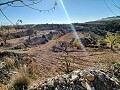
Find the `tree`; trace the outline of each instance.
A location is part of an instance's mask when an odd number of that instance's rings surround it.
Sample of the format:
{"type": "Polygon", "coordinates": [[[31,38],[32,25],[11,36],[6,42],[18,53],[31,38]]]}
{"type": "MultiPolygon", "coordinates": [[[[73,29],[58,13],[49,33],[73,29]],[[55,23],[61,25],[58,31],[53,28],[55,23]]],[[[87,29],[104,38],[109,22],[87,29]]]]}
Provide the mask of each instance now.
{"type": "Polygon", "coordinates": [[[18,19],[16,23],[16,28],[15,26],[16,31],[18,29],[20,29],[19,24],[23,22],[23,21],[18,19]]]}
{"type": "Polygon", "coordinates": [[[34,32],[33,28],[29,28],[27,31],[27,33],[29,37],[28,39],[31,40],[31,34],[32,36],[34,32]]]}
{"type": "Polygon", "coordinates": [[[7,44],[7,40],[9,36],[10,32],[9,34],[9,26],[1,26],[1,36],[3,41],[5,45],[7,44]]]}
{"type": "Polygon", "coordinates": [[[70,73],[71,70],[70,69],[71,65],[70,64],[71,62],[68,51],[67,52],[68,45],[66,44],[63,49],[61,49],[63,53],[64,54],[66,55],[62,55],[61,54],[60,59],[62,63],[62,67],[66,70],[64,70],[66,73],[70,73]]]}
{"type": "Polygon", "coordinates": [[[72,70],[71,69],[71,61],[72,57],[71,59],[68,53],[67,55],[60,55],[59,59],[61,60],[62,66],[62,67],[64,70],[63,69],[64,72],[69,74],[72,70]]]}
{"type": "MultiPolygon", "coordinates": [[[[48,12],[53,10],[53,8],[54,10],[57,4],[56,1],[54,4],[50,9],[46,10],[41,10],[33,7],[33,5],[38,4],[42,1],[44,0],[0,0],[0,11],[3,16],[12,24],[14,25],[14,23],[5,15],[3,11],[5,11],[3,10],[9,7],[25,7],[41,12],[48,12]],[[18,3],[19,3],[19,4],[18,5],[18,3]]],[[[20,22],[21,22],[21,21],[20,20],[20,22]]]]}
{"type": "Polygon", "coordinates": [[[107,42],[110,46],[111,50],[115,51],[114,50],[113,46],[117,43],[115,42],[120,40],[120,35],[115,33],[107,32],[106,36],[106,40],[107,42]]]}
{"type": "MultiPolygon", "coordinates": [[[[5,11],[3,10],[9,7],[25,7],[41,12],[48,12],[54,10],[57,4],[56,1],[54,4],[50,9],[46,10],[41,10],[33,7],[33,5],[40,3],[40,2],[44,0],[0,0],[0,11],[1,13],[10,23],[14,25],[14,23],[5,15],[3,11],[5,11]]],[[[30,38],[30,37],[33,32],[31,29],[34,27],[30,27],[32,28],[28,28],[27,32],[28,30],[29,40],[30,38]]],[[[18,28],[19,23],[22,23],[22,20],[17,20],[16,25],[15,24],[16,28],[18,28]]],[[[8,39],[4,39],[6,43],[6,41],[8,39]]]]}

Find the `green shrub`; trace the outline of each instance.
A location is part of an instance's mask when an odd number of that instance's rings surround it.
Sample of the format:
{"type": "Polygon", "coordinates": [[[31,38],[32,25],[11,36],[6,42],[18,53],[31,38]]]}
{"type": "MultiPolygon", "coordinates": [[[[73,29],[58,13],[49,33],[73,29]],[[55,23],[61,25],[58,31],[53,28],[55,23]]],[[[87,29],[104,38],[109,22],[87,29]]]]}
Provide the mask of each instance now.
{"type": "Polygon", "coordinates": [[[81,46],[78,40],[76,40],[73,42],[73,46],[77,48],[77,49],[81,49],[81,46]]]}
{"type": "Polygon", "coordinates": [[[114,66],[114,75],[118,78],[120,79],[120,63],[115,63],[114,66]]]}

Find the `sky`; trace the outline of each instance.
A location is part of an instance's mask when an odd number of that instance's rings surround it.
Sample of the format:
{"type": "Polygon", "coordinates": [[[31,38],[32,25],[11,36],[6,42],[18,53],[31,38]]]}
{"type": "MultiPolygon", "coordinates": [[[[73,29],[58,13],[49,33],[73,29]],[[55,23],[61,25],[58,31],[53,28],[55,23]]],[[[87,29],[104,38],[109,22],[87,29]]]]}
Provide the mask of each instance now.
{"type": "MultiPolygon", "coordinates": [[[[116,16],[114,15],[120,16],[120,7],[119,9],[115,7],[115,5],[112,1],[112,0],[105,0],[106,1],[107,5],[105,4],[104,0],[66,0],[62,0],[68,15],[70,20],[70,21],[68,20],[68,19],[61,3],[60,0],[42,0],[42,2],[31,7],[33,7],[39,9],[45,10],[49,9],[54,5],[55,1],[57,2],[57,6],[56,6],[55,10],[48,12],[41,12],[31,9],[27,7],[9,7],[3,10],[4,14],[15,24],[18,19],[22,20],[23,22],[23,24],[39,24],[54,23],[59,23],[63,24],[72,22],[73,23],[81,23],[91,21],[102,19],[102,18],[116,16]]],[[[0,11],[0,23],[3,24],[11,24],[2,14],[0,11]]],[[[113,0],[118,6],[120,6],[120,0],[113,0]]],[[[13,5],[21,5],[23,4],[17,3],[13,5]]],[[[0,9],[4,8],[6,6],[0,6],[0,9]]],[[[27,0],[24,0],[26,4],[27,2],[28,4],[27,0]]],[[[1,1],[9,1],[7,0],[0,0],[1,1]]]]}

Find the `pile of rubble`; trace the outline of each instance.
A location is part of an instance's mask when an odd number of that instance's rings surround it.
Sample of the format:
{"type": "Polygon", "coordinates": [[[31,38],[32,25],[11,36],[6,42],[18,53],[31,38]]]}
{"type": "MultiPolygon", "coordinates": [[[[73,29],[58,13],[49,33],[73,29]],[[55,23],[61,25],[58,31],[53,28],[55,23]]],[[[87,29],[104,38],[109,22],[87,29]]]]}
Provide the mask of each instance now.
{"type": "Polygon", "coordinates": [[[87,72],[85,71],[78,70],[73,72],[72,73],[59,76],[46,80],[45,82],[40,85],[41,90],[119,90],[120,88],[120,84],[119,80],[115,79],[117,78],[109,77],[105,72],[98,70],[92,70],[87,72]]]}

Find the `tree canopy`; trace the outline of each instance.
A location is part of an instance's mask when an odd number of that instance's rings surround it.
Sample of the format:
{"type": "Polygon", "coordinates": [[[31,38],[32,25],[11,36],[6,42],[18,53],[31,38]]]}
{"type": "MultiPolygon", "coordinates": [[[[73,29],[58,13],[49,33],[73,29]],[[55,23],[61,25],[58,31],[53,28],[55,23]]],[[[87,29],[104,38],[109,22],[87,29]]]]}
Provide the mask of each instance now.
{"type": "MultiPolygon", "coordinates": [[[[38,4],[44,0],[0,0],[0,11],[3,16],[12,24],[14,25],[14,23],[7,17],[8,16],[4,14],[4,10],[9,7],[27,7],[34,10],[41,12],[48,12],[54,10],[57,4],[55,1],[54,5],[49,9],[47,10],[37,9],[39,8],[34,8],[33,5],[38,4]],[[19,3],[19,4],[18,5],[18,3],[19,3]]],[[[21,22],[21,21],[20,20],[20,22],[21,22]]]]}

